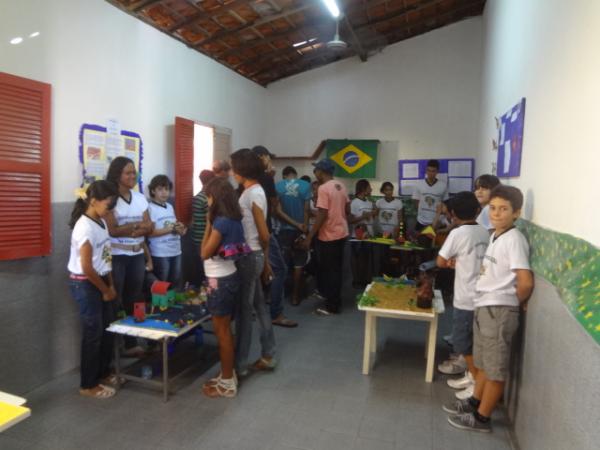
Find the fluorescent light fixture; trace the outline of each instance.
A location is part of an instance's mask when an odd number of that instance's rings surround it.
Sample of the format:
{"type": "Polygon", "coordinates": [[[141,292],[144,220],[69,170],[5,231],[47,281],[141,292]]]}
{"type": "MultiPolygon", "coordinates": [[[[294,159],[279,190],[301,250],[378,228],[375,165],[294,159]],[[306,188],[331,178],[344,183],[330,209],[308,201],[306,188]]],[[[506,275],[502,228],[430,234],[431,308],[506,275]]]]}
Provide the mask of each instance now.
{"type": "Polygon", "coordinates": [[[307,41],[303,41],[295,43],[294,42],[293,47],[298,47],[303,45],[307,43],[307,41]]]}
{"type": "Polygon", "coordinates": [[[41,32],[37,31],[32,33],[29,35],[29,38],[34,38],[40,35],[40,33],[41,32]]]}
{"type": "Polygon", "coordinates": [[[338,6],[335,0],[323,0],[324,3],[326,7],[327,7],[331,14],[334,18],[338,18],[340,14],[340,11],[338,6]]]}
{"type": "Polygon", "coordinates": [[[23,38],[21,37],[16,37],[10,40],[11,45],[12,44],[15,45],[20,44],[23,40],[23,38]]]}

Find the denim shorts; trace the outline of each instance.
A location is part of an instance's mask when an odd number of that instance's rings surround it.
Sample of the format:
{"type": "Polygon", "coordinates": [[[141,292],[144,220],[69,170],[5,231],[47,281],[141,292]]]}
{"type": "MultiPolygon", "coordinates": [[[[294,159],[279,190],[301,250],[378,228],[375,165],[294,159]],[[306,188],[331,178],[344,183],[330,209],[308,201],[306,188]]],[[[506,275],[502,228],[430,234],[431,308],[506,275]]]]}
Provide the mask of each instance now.
{"type": "Polygon", "coordinates": [[[279,232],[278,238],[286,263],[292,267],[297,268],[302,268],[307,265],[309,259],[309,255],[308,251],[300,248],[296,241],[303,234],[298,230],[290,230],[284,229],[279,232]]]}
{"type": "Polygon", "coordinates": [[[237,272],[232,274],[224,277],[207,277],[205,282],[207,290],[207,307],[212,316],[231,316],[236,308],[237,294],[239,288],[240,280],[237,272]]]}
{"type": "Polygon", "coordinates": [[[473,324],[474,312],[457,308],[454,308],[453,315],[452,342],[454,352],[463,355],[472,355],[473,349],[473,324]]]}

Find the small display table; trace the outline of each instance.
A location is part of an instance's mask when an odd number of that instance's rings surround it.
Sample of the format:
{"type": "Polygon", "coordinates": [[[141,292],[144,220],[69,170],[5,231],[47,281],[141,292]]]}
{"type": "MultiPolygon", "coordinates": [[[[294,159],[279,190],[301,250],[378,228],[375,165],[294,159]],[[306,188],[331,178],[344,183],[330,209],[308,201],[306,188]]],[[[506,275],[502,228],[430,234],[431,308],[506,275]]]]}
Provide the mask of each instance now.
{"type": "Polygon", "coordinates": [[[414,304],[416,293],[414,286],[408,285],[398,287],[399,283],[389,283],[376,281],[368,285],[364,294],[377,302],[371,306],[364,306],[359,303],[358,309],[365,312],[365,327],[362,374],[368,375],[371,368],[371,355],[376,353],[377,341],[377,318],[381,317],[397,319],[424,321],[429,322],[425,354],[427,360],[425,378],[425,382],[432,383],[437,334],[438,315],[444,311],[444,305],[440,291],[435,291],[432,308],[428,309],[419,308],[414,304]],[[380,296],[382,301],[377,301],[380,296]]]}
{"type": "Polygon", "coordinates": [[[142,338],[158,342],[160,343],[162,351],[162,377],[161,381],[156,381],[152,379],[148,379],[125,372],[126,368],[121,368],[120,353],[119,345],[115,345],[115,375],[120,378],[145,384],[151,386],[162,388],[164,402],[168,401],[170,382],[187,372],[192,367],[189,367],[175,376],[169,378],[169,354],[168,347],[169,343],[200,326],[201,324],[210,320],[211,316],[205,311],[201,314],[197,314],[194,320],[184,326],[177,328],[163,321],[150,319],[137,324],[131,316],[112,323],[106,330],[116,334],[142,338]]]}

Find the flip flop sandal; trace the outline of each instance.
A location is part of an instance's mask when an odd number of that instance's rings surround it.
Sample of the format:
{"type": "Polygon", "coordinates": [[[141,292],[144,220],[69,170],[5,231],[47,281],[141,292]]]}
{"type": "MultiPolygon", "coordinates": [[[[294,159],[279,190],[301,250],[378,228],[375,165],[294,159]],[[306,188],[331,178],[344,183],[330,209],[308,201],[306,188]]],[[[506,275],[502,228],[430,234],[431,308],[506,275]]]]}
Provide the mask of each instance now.
{"type": "Polygon", "coordinates": [[[126,383],[125,379],[121,377],[118,377],[114,374],[113,374],[106,377],[101,380],[101,384],[111,387],[118,387],[126,383]]]}
{"type": "Polygon", "coordinates": [[[101,389],[94,391],[87,389],[80,389],[79,391],[80,395],[87,397],[99,399],[105,399],[113,397],[115,394],[115,390],[109,387],[102,385],[98,385],[101,389]]]}
{"type": "Polygon", "coordinates": [[[252,370],[257,371],[272,371],[274,370],[276,366],[276,362],[274,358],[270,360],[261,357],[260,359],[259,359],[251,366],[252,370]]]}
{"type": "Polygon", "coordinates": [[[215,384],[205,383],[202,388],[202,391],[205,396],[212,398],[216,398],[220,397],[231,398],[237,396],[237,388],[235,384],[225,384],[221,379],[215,384]]]}
{"type": "Polygon", "coordinates": [[[295,322],[291,320],[284,317],[283,318],[272,320],[272,324],[276,326],[286,327],[287,328],[293,328],[298,326],[297,322],[295,322]]]}

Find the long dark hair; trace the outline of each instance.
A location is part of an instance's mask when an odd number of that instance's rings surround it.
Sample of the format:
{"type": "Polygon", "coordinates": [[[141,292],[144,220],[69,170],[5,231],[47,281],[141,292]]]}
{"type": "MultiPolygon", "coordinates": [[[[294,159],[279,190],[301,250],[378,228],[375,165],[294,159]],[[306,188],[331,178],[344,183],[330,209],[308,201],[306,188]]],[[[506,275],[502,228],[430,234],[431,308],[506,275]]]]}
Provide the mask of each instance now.
{"type": "Polygon", "coordinates": [[[207,184],[204,190],[206,196],[212,197],[212,204],[209,208],[209,212],[213,222],[215,218],[220,216],[235,220],[242,220],[242,213],[238,202],[238,198],[233,187],[228,180],[222,177],[215,177],[207,184]]]}
{"type": "Polygon", "coordinates": [[[120,178],[123,171],[126,165],[130,163],[135,166],[134,162],[130,158],[119,156],[114,158],[110,164],[108,171],[107,170],[106,180],[112,182],[118,187],[120,178]]]}
{"type": "Polygon", "coordinates": [[[264,167],[261,159],[251,150],[247,148],[242,148],[230,155],[232,168],[236,174],[244,178],[252,180],[257,180],[264,171],[264,167]]]}
{"type": "Polygon", "coordinates": [[[90,184],[86,191],[85,198],[78,198],[75,203],[71,214],[71,218],[69,222],[69,227],[73,228],[78,220],[86,211],[89,206],[91,199],[102,200],[112,197],[113,201],[109,207],[109,209],[114,208],[118,194],[118,188],[111,182],[103,180],[99,180],[90,184]]]}

